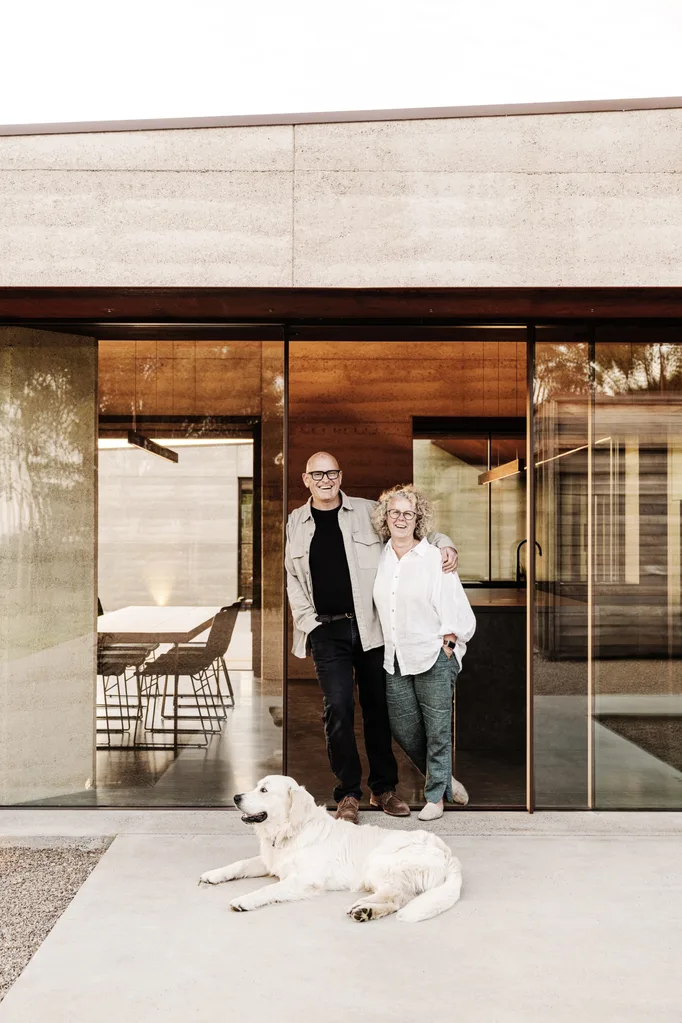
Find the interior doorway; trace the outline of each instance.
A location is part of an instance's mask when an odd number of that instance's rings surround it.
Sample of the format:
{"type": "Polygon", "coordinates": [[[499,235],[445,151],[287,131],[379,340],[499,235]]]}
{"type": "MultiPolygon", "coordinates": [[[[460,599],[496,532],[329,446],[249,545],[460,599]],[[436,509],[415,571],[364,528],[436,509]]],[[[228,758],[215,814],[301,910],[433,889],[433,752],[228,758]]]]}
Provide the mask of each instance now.
{"type": "MultiPolygon", "coordinates": [[[[232,756],[230,744],[222,741],[224,728],[237,726],[251,678],[258,677],[260,666],[259,634],[252,626],[253,592],[260,596],[260,570],[253,579],[253,527],[260,536],[260,520],[254,521],[253,508],[261,509],[259,473],[254,493],[254,466],[260,466],[260,417],[115,415],[99,416],[98,463],[98,603],[102,622],[122,613],[135,614],[142,624],[148,609],[239,606],[219,665],[220,673],[202,689],[183,680],[177,699],[179,723],[175,728],[170,718],[173,694],[163,697],[160,676],[150,676],[151,665],[172,657],[173,643],[150,641],[144,663],[135,666],[135,656],[122,676],[107,674],[122,644],[109,641],[99,651],[96,772],[98,801],[147,798],[173,800],[192,791],[190,776],[196,772],[195,758],[211,750],[229,776],[232,756]],[[142,671],[142,684],[132,671],[142,671]]],[[[203,798],[215,804],[229,798],[216,770],[203,779],[203,798]]],[[[196,651],[209,642],[211,627],[199,631],[191,640],[196,651]]]]}
{"type": "Polygon", "coordinates": [[[98,586],[102,616],[98,621],[111,647],[98,653],[96,803],[147,805],[230,805],[234,791],[252,786],[265,773],[282,770],[281,727],[282,586],[281,559],[283,407],[277,392],[285,366],[281,340],[99,342],[98,586]],[[147,646],[123,676],[106,675],[112,657],[131,639],[147,646]],[[143,636],[142,625],[165,609],[192,632],[184,636],[165,625],[143,636]],[[117,631],[120,618],[139,617],[142,632],[136,637],[117,631]]]}
{"type": "MultiPolygon", "coordinates": [[[[471,807],[526,807],[526,469],[526,328],[452,330],[438,342],[404,339],[395,341],[291,341],[289,351],[289,510],[309,497],[299,478],[309,455],[322,448],[336,456],[344,472],[344,493],[376,500],[383,489],[413,481],[433,503],[436,529],[454,538],[460,554],[460,575],[477,618],[477,631],[469,645],[457,683],[454,720],[454,773],[469,791],[471,807]]],[[[322,724],[322,700],[312,661],[289,656],[287,690],[287,770],[322,800],[330,800],[334,781],[327,759],[322,724]]],[[[415,807],[423,802],[423,778],[397,745],[400,779],[399,794],[415,807]]],[[[360,706],[356,705],[356,736],[366,770],[360,706]]]]}

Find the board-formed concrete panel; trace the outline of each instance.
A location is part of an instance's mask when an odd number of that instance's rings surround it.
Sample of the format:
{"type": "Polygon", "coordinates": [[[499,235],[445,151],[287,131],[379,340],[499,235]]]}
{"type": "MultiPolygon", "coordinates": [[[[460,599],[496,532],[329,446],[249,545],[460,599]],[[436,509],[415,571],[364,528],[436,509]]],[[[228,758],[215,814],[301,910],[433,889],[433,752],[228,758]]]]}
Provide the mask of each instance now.
{"type": "Polygon", "coordinates": [[[331,287],[446,286],[677,286],[682,283],[681,248],[682,109],[664,109],[401,121],[184,129],[0,138],[0,286],[327,286],[331,287]]]}
{"type": "Polygon", "coordinates": [[[135,172],[28,171],[0,173],[0,284],[7,286],[32,285],[187,286],[285,286],[291,284],[291,174],[279,172],[135,172]]]}
{"type": "Polygon", "coordinates": [[[396,171],[467,173],[540,173],[659,172],[676,173],[682,170],[682,109],[492,117],[300,125],[295,126],[295,170],[396,171]]]}
{"type": "Polygon", "coordinates": [[[290,171],[293,166],[293,126],[258,126],[252,127],[116,132],[102,132],[62,135],[0,136],[0,170],[101,171],[107,170],[252,171],[290,171]]]}
{"type": "Polygon", "coordinates": [[[506,173],[328,172],[296,171],[294,278],[295,286],[360,287],[383,286],[653,286],[682,284],[682,175],[672,174],[540,174],[506,173]]]}

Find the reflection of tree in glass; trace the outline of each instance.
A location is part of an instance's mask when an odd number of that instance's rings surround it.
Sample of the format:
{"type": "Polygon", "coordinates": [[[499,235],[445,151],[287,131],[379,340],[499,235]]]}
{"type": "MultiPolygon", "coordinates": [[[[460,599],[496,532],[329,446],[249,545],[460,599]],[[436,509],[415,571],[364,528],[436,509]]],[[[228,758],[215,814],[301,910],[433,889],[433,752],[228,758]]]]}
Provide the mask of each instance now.
{"type": "Polygon", "coordinates": [[[586,394],[589,388],[589,377],[588,346],[584,343],[551,343],[539,342],[535,349],[534,402],[537,406],[552,398],[568,395],[586,394]]]}
{"type": "Polygon", "coordinates": [[[682,391],[682,345],[671,343],[659,343],[605,344],[600,343],[596,345],[595,370],[595,380],[597,391],[606,395],[612,395],[642,391],[682,391]]]}
{"type": "Polygon", "coordinates": [[[0,535],[6,539],[30,531],[33,543],[57,532],[65,540],[77,540],[82,524],[77,501],[69,501],[69,493],[84,479],[83,424],[80,420],[81,381],[75,382],[71,368],[60,363],[59,351],[29,348],[11,354],[11,382],[0,402],[0,535]]]}
{"type": "MultiPolygon", "coordinates": [[[[594,380],[596,392],[609,396],[623,393],[682,390],[682,346],[675,343],[597,343],[595,347],[594,380]]],[[[536,344],[535,361],[534,400],[538,405],[552,398],[590,393],[589,347],[585,342],[563,343],[541,343],[536,344]]]]}

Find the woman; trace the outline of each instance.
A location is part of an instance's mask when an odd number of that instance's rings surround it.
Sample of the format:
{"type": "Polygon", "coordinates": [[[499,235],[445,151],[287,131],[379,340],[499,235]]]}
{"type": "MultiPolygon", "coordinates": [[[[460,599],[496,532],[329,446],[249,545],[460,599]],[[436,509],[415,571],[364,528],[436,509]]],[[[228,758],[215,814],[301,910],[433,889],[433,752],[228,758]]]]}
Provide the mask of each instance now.
{"type": "Polygon", "coordinates": [[[440,551],[426,541],[433,517],[429,503],[411,484],[393,488],[383,493],[373,515],[374,527],[386,544],[382,553],[374,587],[374,599],[382,626],[385,645],[384,667],[387,678],[387,702],[393,736],[425,778],[425,805],[419,814],[419,820],[432,820],[442,816],[444,800],[467,803],[468,796],[464,787],[452,777],[452,719],[454,686],[468,642],[475,632],[475,619],[458,575],[442,573],[440,551]]]}

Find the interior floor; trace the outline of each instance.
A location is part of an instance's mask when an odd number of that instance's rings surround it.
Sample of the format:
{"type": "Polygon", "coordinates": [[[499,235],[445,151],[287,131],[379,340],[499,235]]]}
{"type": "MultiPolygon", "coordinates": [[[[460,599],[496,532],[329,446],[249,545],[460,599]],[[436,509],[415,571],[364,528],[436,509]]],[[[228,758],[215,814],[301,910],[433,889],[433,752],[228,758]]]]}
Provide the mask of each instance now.
{"type": "MultiPolygon", "coordinates": [[[[132,807],[231,807],[233,794],[251,788],[261,776],[282,771],[282,700],[261,691],[260,682],[248,671],[231,672],[237,705],[229,711],[221,734],[214,736],[205,750],[184,749],[176,758],[168,751],[101,751],[97,753],[98,787],[32,804],[36,805],[132,807]]],[[[597,723],[595,737],[600,749],[597,792],[599,808],[674,808],[682,798],[682,772],[624,737],[597,723]]],[[[318,801],[330,804],[334,781],[327,760],[322,727],[320,694],[315,683],[292,681],[289,686],[289,752],[288,773],[307,786],[318,801]]],[[[502,762],[485,755],[468,752],[457,755],[455,773],[470,791],[470,809],[494,806],[525,807],[525,763],[502,762]]],[[[536,777],[542,780],[555,805],[565,779],[585,771],[582,755],[572,765],[569,754],[558,757],[551,744],[547,750],[536,748],[536,777]]],[[[562,722],[563,734],[583,727],[582,701],[577,698],[545,697],[538,711],[562,722]]],[[[414,806],[420,806],[422,796],[420,776],[398,748],[399,793],[414,806]]],[[[356,726],[363,759],[364,753],[359,712],[356,726]]]]}
{"type": "MultiPolygon", "coordinates": [[[[231,807],[234,793],[250,789],[264,775],[283,772],[284,717],[282,696],[273,696],[249,668],[251,635],[249,613],[242,612],[226,657],[235,694],[235,706],[229,709],[220,733],[213,736],[205,748],[181,750],[176,757],[170,750],[100,749],[97,753],[97,787],[40,801],[32,805],[131,807],[231,807]]],[[[677,735],[673,727],[682,712],[677,697],[629,696],[600,695],[596,705],[595,740],[599,754],[596,781],[597,804],[601,807],[677,807],[682,799],[682,776],[677,735]],[[663,747],[651,737],[667,739],[663,747]]],[[[550,805],[570,805],[584,780],[585,704],[580,696],[536,696],[536,797],[550,805]]],[[[307,787],[319,802],[333,805],[334,778],[329,767],[323,733],[321,691],[314,680],[289,680],[287,716],[288,751],[287,772],[307,787]]],[[[503,759],[482,751],[460,750],[455,754],[455,774],[470,792],[470,808],[506,807],[523,809],[526,802],[526,757],[503,759]]],[[[415,808],[423,804],[423,779],[398,747],[399,794],[415,808]]],[[[356,710],[356,733],[362,760],[366,764],[360,707],[356,710]]],[[[638,663],[637,676],[645,681],[658,666],[647,661],[638,663]]],[[[603,687],[619,665],[600,664],[603,687]]],[[[365,791],[363,806],[368,806],[369,792],[365,791]]]]}
{"type": "Polygon", "coordinates": [[[281,716],[281,699],[261,692],[261,684],[251,671],[229,671],[235,694],[235,706],[229,709],[221,732],[210,738],[207,747],[182,749],[176,757],[171,750],[97,750],[97,787],[84,791],[41,801],[36,805],[132,807],[205,807],[231,805],[233,794],[251,788],[259,778],[268,773],[282,773],[282,728],[275,723],[281,716]]]}
{"type": "MultiPolygon", "coordinates": [[[[171,751],[137,750],[99,750],[97,754],[97,788],[41,801],[35,805],[134,807],[210,807],[231,806],[234,793],[251,789],[262,775],[282,772],[283,714],[282,699],[261,691],[261,682],[249,671],[230,671],[235,693],[235,706],[229,709],[222,732],[211,738],[206,749],[184,749],[175,757],[171,751]]],[[[289,684],[288,724],[289,740],[288,773],[307,787],[319,802],[332,804],[334,778],[328,764],[323,732],[321,694],[315,682],[293,680],[289,684]]],[[[463,753],[457,757],[456,774],[469,790],[472,807],[501,805],[522,808],[525,804],[525,763],[501,762],[488,756],[463,753]]],[[[399,794],[413,806],[423,805],[422,777],[399,748],[395,748],[399,767],[399,794]]],[[[360,709],[356,716],[356,732],[363,762],[366,766],[360,709]]],[[[365,793],[363,805],[368,807],[369,792],[365,793]]]]}
{"type": "MultiPolygon", "coordinates": [[[[308,680],[290,680],[288,687],[288,748],[287,769],[289,774],[305,784],[318,801],[331,801],[335,780],[328,763],[323,733],[321,692],[316,682],[308,680]]],[[[525,806],[525,761],[501,760],[486,754],[467,751],[458,753],[455,758],[455,775],[468,789],[471,808],[502,805],[521,808],[525,806]]],[[[399,747],[394,744],[399,771],[398,793],[411,805],[415,807],[423,805],[423,778],[399,747]]],[[[362,730],[361,708],[356,707],[355,730],[362,761],[366,770],[367,762],[362,730]]],[[[369,792],[364,790],[363,806],[368,806],[369,792]]]]}

